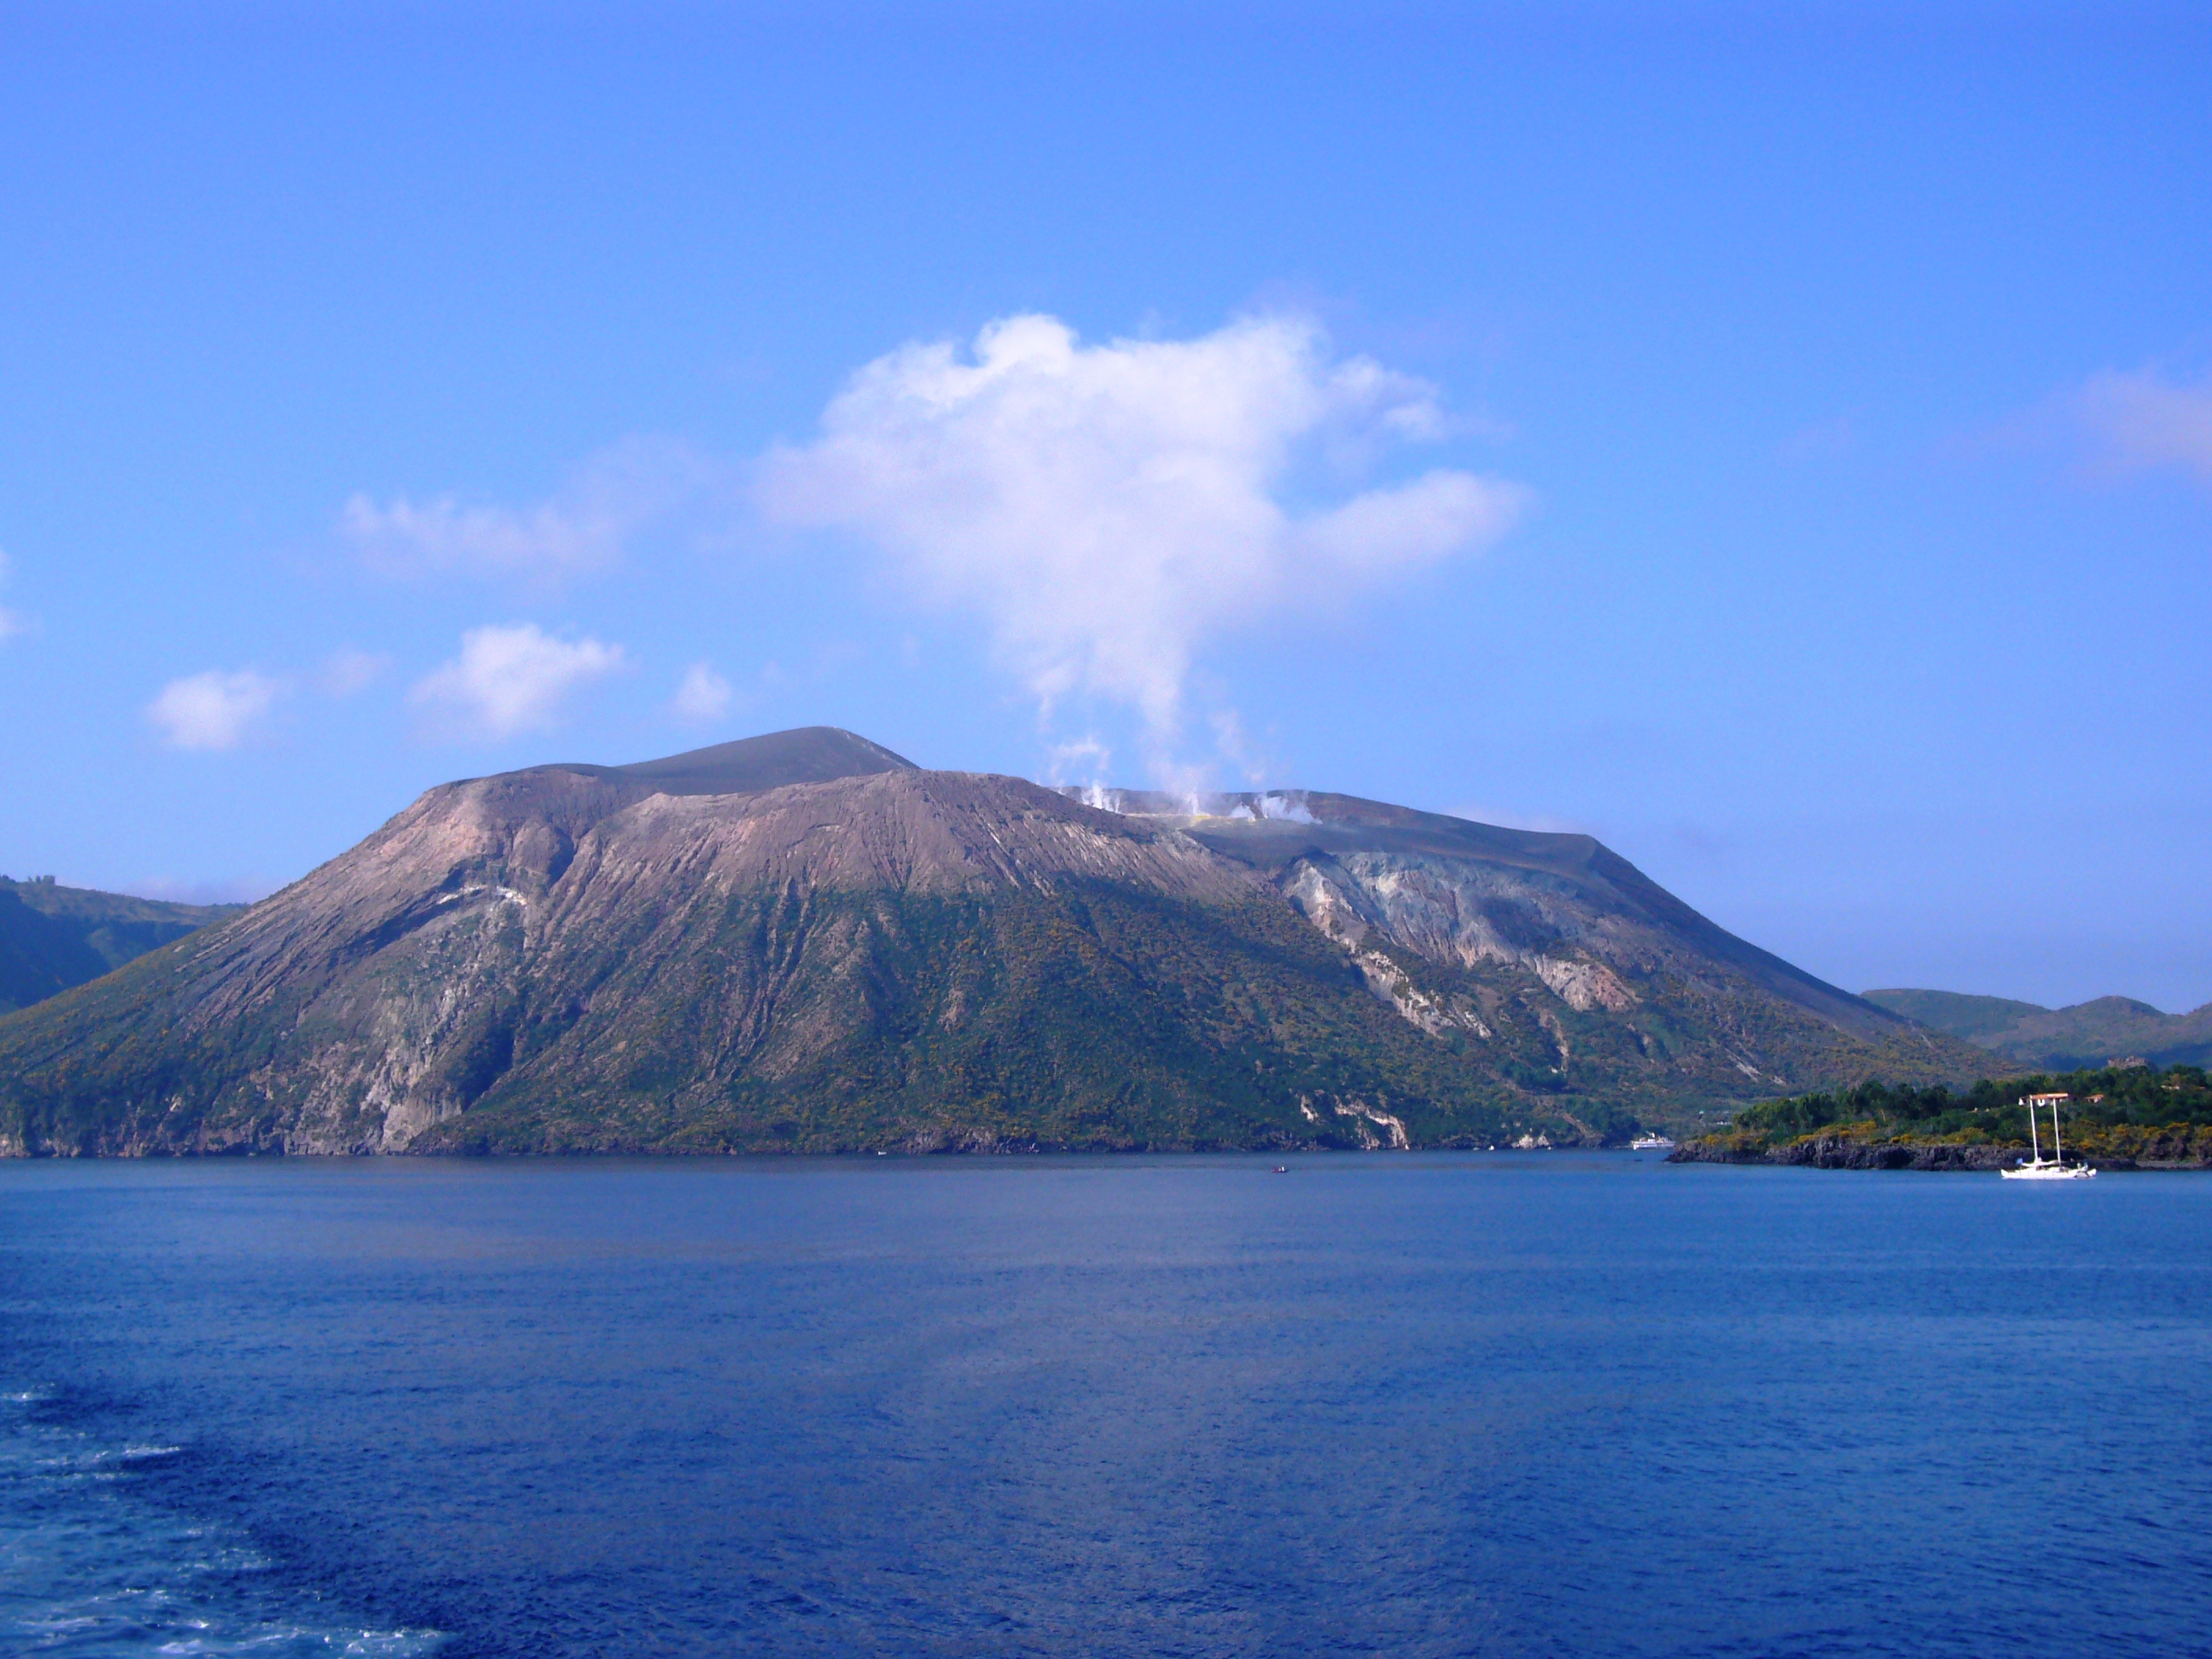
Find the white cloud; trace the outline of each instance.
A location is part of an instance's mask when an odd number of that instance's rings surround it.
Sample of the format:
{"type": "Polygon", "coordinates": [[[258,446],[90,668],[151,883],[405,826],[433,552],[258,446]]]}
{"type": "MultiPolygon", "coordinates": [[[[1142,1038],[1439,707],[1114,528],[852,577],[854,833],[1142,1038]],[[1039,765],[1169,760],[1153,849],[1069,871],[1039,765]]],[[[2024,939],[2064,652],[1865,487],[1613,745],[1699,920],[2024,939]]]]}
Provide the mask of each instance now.
{"type": "Polygon", "coordinates": [[[547,731],[556,726],[570,694],[625,665],[623,648],[588,637],[570,642],[548,635],[532,623],[484,626],[465,632],[459,656],[416,683],[410,701],[426,710],[449,735],[502,738],[526,731],[547,731]]]}
{"type": "Polygon", "coordinates": [[[730,682],[716,672],[708,662],[695,662],[686,671],[670,704],[672,712],[679,719],[696,723],[708,723],[724,717],[732,706],[734,690],[730,682]]]}
{"type": "Polygon", "coordinates": [[[400,496],[380,505],[365,494],[356,494],[340,513],[338,532],[374,568],[406,577],[450,573],[556,582],[613,566],[634,538],[672,514],[708,482],[712,470],[690,448],[661,441],[635,440],[603,453],[587,463],[568,485],[534,507],[465,506],[450,494],[421,502],[400,496]]]}
{"type": "Polygon", "coordinates": [[[2174,467],[2212,486],[2212,379],[2198,386],[2174,383],[2151,368],[2131,373],[2106,372],[2091,377],[2068,402],[2069,410],[2085,443],[2086,459],[2093,470],[2114,474],[2174,467]]]}
{"type": "Polygon", "coordinates": [[[223,750],[235,748],[264,725],[286,689],[284,683],[250,669],[227,672],[215,669],[174,680],[164,686],[148,707],[147,714],[167,747],[190,750],[223,750]]]}
{"type": "Polygon", "coordinates": [[[1294,511],[1283,498],[1316,456],[1358,457],[1445,429],[1433,388],[1363,357],[1333,361],[1316,325],[1291,315],[1245,319],[1196,339],[1082,344],[1054,318],[1021,315],[991,324],[977,336],[971,362],[948,343],[912,344],[864,367],[829,406],[813,444],[774,450],[762,462],[758,496],[768,516],[793,526],[845,529],[869,539],[929,599],[978,611],[988,620],[997,655],[1047,707],[1080,693],[1136,707],[1157,738],[1176,729],[1192,661],[1205,641],[1273,608],[1331,604],[1349,591],[1484,545],[1507,530],[1533,499],[1522,485],[1444,470],[1313,510],[1294,511]]]}

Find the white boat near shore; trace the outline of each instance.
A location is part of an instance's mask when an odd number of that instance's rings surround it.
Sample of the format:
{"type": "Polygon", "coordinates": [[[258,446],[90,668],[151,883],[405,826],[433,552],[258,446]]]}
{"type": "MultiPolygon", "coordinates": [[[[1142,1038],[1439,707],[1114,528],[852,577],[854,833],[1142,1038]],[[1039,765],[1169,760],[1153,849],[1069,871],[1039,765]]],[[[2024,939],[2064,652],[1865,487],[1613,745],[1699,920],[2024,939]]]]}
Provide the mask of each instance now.
{"type": "Polygon", "coordinates": [[[1668,1151],[1675,1148],[1676,1141],[1662,1134],[1655,1133],[1638,1137],[1631,1142],[1632,1150],[1643,1151],[1668,1151]]]}
{"type": "Polygon", "coordinates": [[[2002,1178],[2019,1180],[2071,1180],[2092,1178],[2097,1173],[2094,1168],[2086,1164],[2067,1165],[2063,1161],[2059,1121],[2059,1107],[2071,1097],[2063,1093],[2031,1095],[2020,1103],[2029,1110],[2033,1161],[1999,1170],[2002,1178]],[[2042,1154],[2039,1143],[2039,1114],[2045,1104],[2050,1108],[2053,1129],[2054,1152],[2047,1158],[2042,1154]]]}

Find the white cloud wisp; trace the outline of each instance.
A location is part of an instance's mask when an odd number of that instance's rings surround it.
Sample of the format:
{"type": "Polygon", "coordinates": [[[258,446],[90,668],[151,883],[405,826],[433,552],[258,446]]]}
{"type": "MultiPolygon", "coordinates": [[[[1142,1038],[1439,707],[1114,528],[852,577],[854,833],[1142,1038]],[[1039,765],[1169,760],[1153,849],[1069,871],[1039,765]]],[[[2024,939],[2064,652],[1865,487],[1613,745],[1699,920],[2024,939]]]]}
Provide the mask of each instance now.
{"type": "Polygon", "coordinates": [[[853,532],[875,545],[928,600],[979,611],[989,623],[995,653],[1047,708],[1081,694],[1134,707],[1158,741],[1177,729],[1191,665],[1203,642],[1273,609],[1315,605],[1492,543],[1528,507],[1531,492],[1504,480],[1444,469],[1302,512],[1283,499],[1315,450],[1359,454],[1444,431],[1433,388],[1363,357],[1333,361],[1315,324],[1288,315],[1245,319],[1196,339],[1082,344],[1057,319],[1031,314],[995,321],[977,336],[971,362],[948,343],[912,344],[866,366],[827,408],[814,443],[774,450],[762,461],[757,495],[765,515],[786,525],[853,532]]]}
{"type": "Polygon", "coordinates": [[[555,729],[572,694],[626,665],[623,647],[587,637],[570,642],[546,634],[533,623],[483,626],[464,633],[459,654],[416,684],[409,700],[427,713],[434,727],[448,737],[501,739],[526,732],[555,729]]]}
{"type": "Polygon", "coordinates": [[[284,683],[250,669],[230,672],[211,670],[168,682],[150,702],[146,712],[165,746],[184,750],[215,751],[232,750],[263,728],[286,690],[284,683]]]}
{"type": "Polygon", "coordinates": [[[364,494],[356,494],[340,512],[338,533],[371,568],[398,577],[455,573],[552,585],[617,564],[631,538],[673,514],[707,483],[711,469],[692,451],[678,444],[640,439],[616,447],[593,458],[567,486],[533,507],[465,506],[449,494],[420,503],[402,495],[380,505],[364,494]]]}

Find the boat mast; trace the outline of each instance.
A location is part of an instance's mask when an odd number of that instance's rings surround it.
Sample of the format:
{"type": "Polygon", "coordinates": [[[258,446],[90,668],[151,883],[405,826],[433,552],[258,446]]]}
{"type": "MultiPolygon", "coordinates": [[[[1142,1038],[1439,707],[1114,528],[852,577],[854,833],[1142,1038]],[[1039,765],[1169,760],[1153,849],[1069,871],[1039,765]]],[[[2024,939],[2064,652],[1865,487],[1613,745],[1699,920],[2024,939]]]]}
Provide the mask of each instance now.
{"type": "Polygon", "coordinates": [[[2039,1164],[2042,1161],[2039,1147],[2039,1129],[2036,1108],[2031,1097],[2021,1103],[2028,1107],[2031,1121],[2031,1133],[2034,1162],[2039,1164]]]}
{"type": "Polygon", "coordinates": [[[2054,1161],[2063,1164],[2063,1145],[2060,1140],[2058,1102],[2055,1097],[2051,1103],[2054,1133],[2054,1161]]]}

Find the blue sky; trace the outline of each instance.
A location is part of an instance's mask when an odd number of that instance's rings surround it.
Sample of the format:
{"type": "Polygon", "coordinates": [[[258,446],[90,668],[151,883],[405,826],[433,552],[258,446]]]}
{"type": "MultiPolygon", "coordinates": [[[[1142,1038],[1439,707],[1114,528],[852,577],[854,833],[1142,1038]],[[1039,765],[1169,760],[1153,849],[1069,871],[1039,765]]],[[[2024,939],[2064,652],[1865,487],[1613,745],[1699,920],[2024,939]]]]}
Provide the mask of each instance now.
{"type": "Polygon", "coordinates": [[[0,15],[0,871],[176,895],[261,892],[340,851],[432,782],[551,759],[629,760],[798,723],[848,725],[927,764],[1082,781],[1300,784],[1598,836],[1723,924],[1847,987],[1917,984],[2063,1002],[2117,991],[2178,1009],[2212,1000],[2212,15],[2199,8],[1582,7],[44,8],[0,15]]]}

